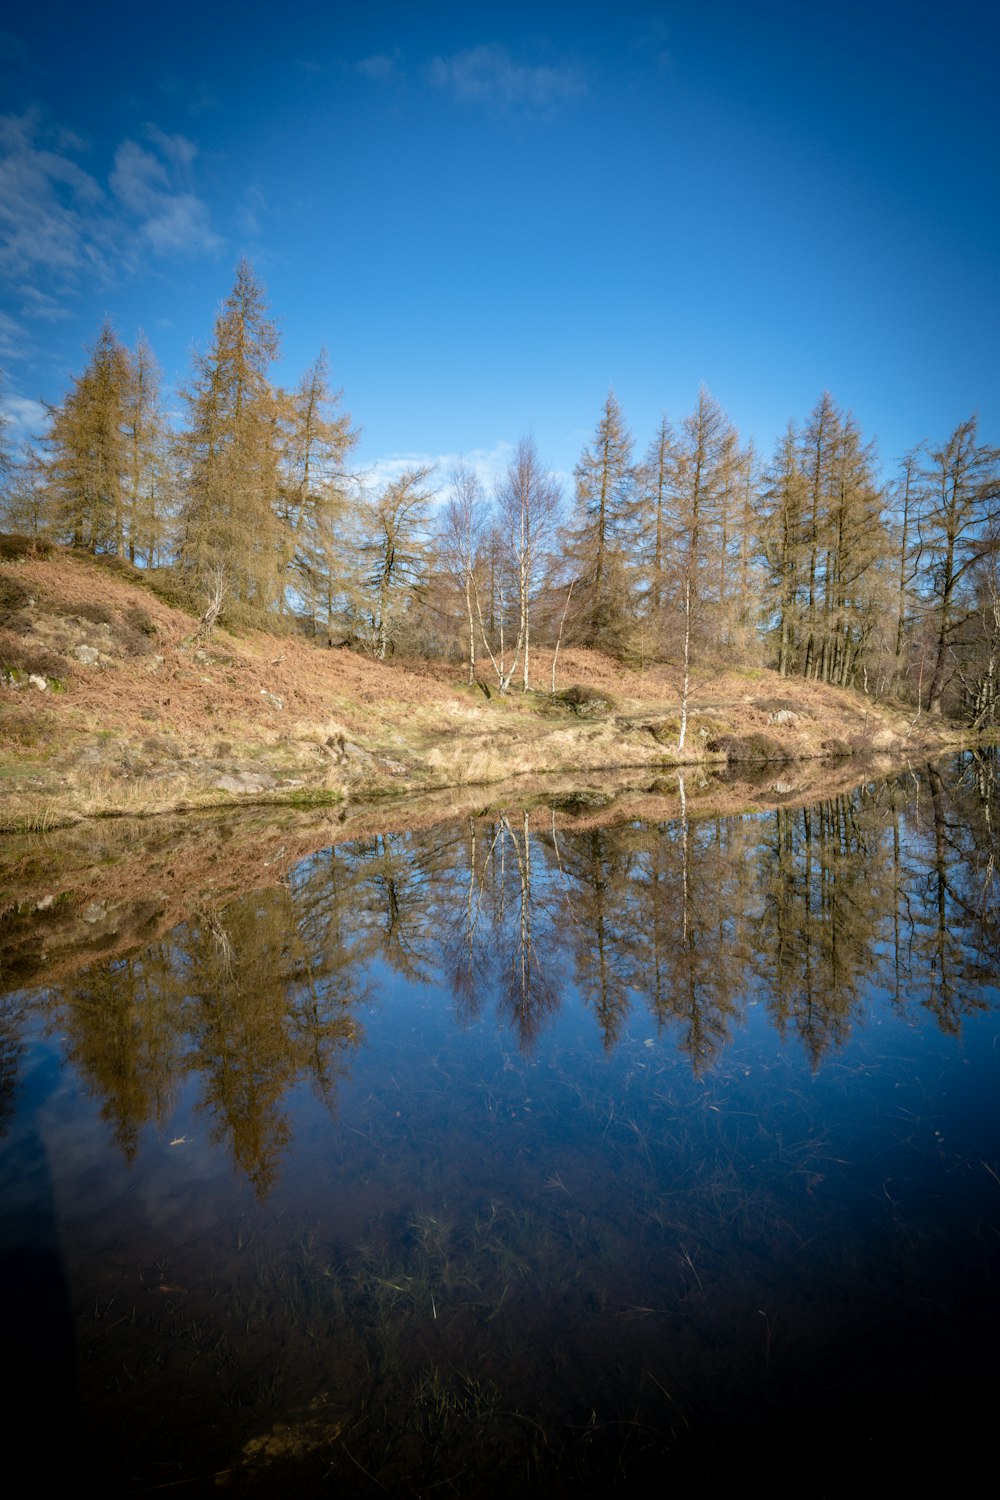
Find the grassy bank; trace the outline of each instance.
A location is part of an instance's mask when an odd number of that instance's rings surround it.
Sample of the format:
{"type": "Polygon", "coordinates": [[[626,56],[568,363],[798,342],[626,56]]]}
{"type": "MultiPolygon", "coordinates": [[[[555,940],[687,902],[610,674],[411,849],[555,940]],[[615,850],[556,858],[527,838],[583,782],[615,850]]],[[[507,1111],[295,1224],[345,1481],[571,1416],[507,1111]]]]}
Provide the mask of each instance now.
{"type": "MultiPolygon", "coordinates": [[[[215,633],[202,640],[194,618],[124,573],[92,559],[57,549],[45,557],[24,557],[0,563],[0,829],[57,827],[87,816],[152,814],[245,803],[312,804],[498,783],[513,776],[593,774],[628,768],[664,773],[681,765],[770,767],[779,783],[793,763],[851,756],[926,757],[967,741],[967,729],[850,692],[757,669],[723,668],[695,676],[685,751],[677,754],[681,678],[673,664],[631,669],[598,653],[570,648],[559,656],[556,689],[504,696],[464,682],[463,668],[441,663],[373,661],[347,650],[319,647],[293,635],[215,633]]],[[[551,688],[551,655],[540,649],[532,655],[538,688],[551,688]]]]}

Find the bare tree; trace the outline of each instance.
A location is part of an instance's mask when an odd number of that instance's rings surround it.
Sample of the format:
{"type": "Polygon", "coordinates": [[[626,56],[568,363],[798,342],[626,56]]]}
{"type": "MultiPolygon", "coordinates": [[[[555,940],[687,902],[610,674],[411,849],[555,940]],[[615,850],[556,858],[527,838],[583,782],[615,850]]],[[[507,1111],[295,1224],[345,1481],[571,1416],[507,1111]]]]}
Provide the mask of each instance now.
{"type": "Polygon", "coordinates": [[[497,489],[498,518],[510,555],[516,581],[518,613],[518,639],[522,655],[522,689],[527,692],[530,687],[530,656],[532,607],[541,580],[544,551],[554,538],[559,516],[561,493],[559,485],[541,463],[533,438],[530,434],[519,442],[513,458],[497,489]]]}
{"type": "Polygon", "coordinates": [[[483,644],[496,673],[500,693],[506,693],[520,664],[523,691],[530,689],[530,651],[533,608],[542,587],[548,547],[556,536],[561,500],[560,486],[542,464],[531,435],[521,440],[506,471],[496,486],[495,522],[488,543],[487,585],[490,591],[488,610],[494,629],[488,631],[478,587],[476,591],[476,606],[483,644]]]}
{"type": "Polygon", "coordinates": [[[443,513],[438,539],[445,570],[460,592],[464,605],[469,685],[475,683],[476,651],[476,614],[477,570],[487,517],[487,501],[480,481],[474,469],[461,460],[453,468],[450,475],[451,495],[443,513]]]}
{"type": "Polygon", "coordinates": [[[424,487],[433,467],[429,466],[406,471],[365,506],[366,538],[361,547],[365,564],[364,587],[367,601],[366,608],[370,625],[370,650],[375,659],[383,660],[393,647],[399,621],[405,603],[418,587],[422,579],[428,540],[429,510],[432,493],[424,487]]]}

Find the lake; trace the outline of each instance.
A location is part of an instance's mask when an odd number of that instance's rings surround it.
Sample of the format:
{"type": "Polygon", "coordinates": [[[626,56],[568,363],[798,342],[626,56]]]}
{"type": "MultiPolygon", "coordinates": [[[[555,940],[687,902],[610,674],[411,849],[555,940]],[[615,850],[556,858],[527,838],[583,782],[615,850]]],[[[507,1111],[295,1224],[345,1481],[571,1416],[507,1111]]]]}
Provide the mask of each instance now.
{"type": "Polygon", "coordinates": [[[0,940],[0,1233],[11,1434],[34,1431],[41,1474],[115,1493],[574,1495],[755,1480],[773,1492],[834,1495],[872,1484],[957,1484],[991,1451],[1000,1256],[1000,791],[994,750],[801,802],[779,782],[764,789],[766,809],[719,815],[703,778],[621,796],[572,791],[462,809],[454,818],[372,814],[362,833],[310,812],[269,810],[166,823],[102,824],[10,842],[0,940]]]}

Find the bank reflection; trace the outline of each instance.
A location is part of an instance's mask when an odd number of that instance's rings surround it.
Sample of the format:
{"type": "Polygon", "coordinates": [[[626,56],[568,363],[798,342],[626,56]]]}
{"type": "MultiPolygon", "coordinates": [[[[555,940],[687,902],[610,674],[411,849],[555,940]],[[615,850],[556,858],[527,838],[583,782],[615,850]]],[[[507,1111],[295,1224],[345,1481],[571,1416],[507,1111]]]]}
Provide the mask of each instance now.
{"type": "MultiPolygon", "coordinates": [[[[679,818],[611,825],[543,807],[490,814],[416,833],[383,835],[324,850],[300,861],[280,883],[215,907],[208,903],[166,936],[125,956],[97,962],[45,996],[52,1019],[126,1158],[134,1156],[143,1127],[165,1123],[184,1084],[196,1080],[198,1108],[240,1172],[266,1195],[292,1133],[289,1092],[306,1081],[333,1113],[339,1083],[364,1035],[359,1013],[379,996],[385,973],[448,991],[460,1021],[494,1015],[528,1051],[554,1013],[570,996],[579,997],[611,1050],[631,1020],[648,1013],[697,1072],[708,1070],[753,1001],[762,1003],[780,1034],[799,1041],[815,1065],[845,1040],[866,1007],[879,997],[906,1012],[927,1011],[944,1031],[957,1032],[965,1015],[995,1003],[1000,942],[997,837],[1000,815],[995,756],[978,754],[946,776],[935,769],[801,807],[727,819],[695,816],[697,786],[681,779],[679,818]]],[[[20,1003],[10,999],[1,1014],[0,1078],[8,1085],[17,1065],[20,1003]]]]}

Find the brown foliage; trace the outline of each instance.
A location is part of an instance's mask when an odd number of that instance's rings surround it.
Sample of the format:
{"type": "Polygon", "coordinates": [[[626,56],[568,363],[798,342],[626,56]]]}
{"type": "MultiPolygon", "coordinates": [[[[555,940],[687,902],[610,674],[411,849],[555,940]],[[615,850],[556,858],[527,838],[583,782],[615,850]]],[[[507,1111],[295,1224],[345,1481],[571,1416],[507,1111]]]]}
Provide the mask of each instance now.
{"type": "Polygon", "coordinates": [[[20,672],[28,675],[33,674],[46,678],[62,679],[66,674],[68,665],[66,659],[45,648],[3,630],[0,634],[0,673],[20,672]]]}
{"type": "Polygon", "coordinates": [[[28,557],[46,557],[52,553],[52,543],[42,538],[12,533],[0,533],[0,559],[10,561],[28,557]]]}
{"type": "Polygon", "coordinates": [[[11,619],[30,598],[30,592],[19,579],[11,574],[0,575],[0,624],[8,625],[11,619]]]}
{"type": "Polygon", "coordinates": [[[707,748],[712,751],[725,753],[728,761],[767,762],[786,763],[794,759],[794,755],[790,749],[772,737],[758,731],[740,736],[722,736],[708,741],[707,748]]]}

